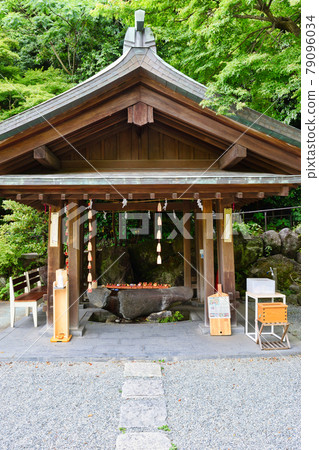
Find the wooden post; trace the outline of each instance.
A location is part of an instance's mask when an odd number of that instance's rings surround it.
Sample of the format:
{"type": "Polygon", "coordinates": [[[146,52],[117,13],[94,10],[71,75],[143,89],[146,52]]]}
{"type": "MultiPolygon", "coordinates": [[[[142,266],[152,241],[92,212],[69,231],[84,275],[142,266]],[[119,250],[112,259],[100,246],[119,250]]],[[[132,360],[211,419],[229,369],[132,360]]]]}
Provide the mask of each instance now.
{"type": "Polygon", "coordinates": [[[221,217],[217,222],[217,234],[218,256],[218,263],[219,281],[222,285],[223,291],[224,292],[229,295],[231,308],[231,319],[232,325],[237,325],[236,302],[235,273],[235,272],[233,238],[231,242],[225,242],[223,238],[224,226],[224,211],[221,200],[217,200],[217,211],[221,217]]]}
{"type": "Polygon", "coordinates": [[[81,293],[84,292],[85,288],[86,276],[86,270],[84,270],[84,269],[86,265],[86,255],[84,252],[85,248],[84,241],[84,223],[81,223],[80,226],[79,234],[80,244],[80,289],[81,293]]]}
{"type": "Polygon", "coordinates": [[[203,200],[203,213],[210,216],[203,220],[203,239],[204,259],[203,263],[204,273],[204,295],[205,317],[204,315],[205,322],[205,326],[209,326],[208,309],[207,301],[207,297],[215,293],[214,285],[215,281],[214,276],[214,252],[213,233],[212,200],[203,200]]]}
{"type": "Polygon", "coordinates": [[[199,233],[200,228],[200,223],[196,218],[196,214],[195,217],[195,244],[196,264],[196,279],[197,297],[200,301],[201,295],[201,290],[200,261],[201,257],[200,256],[200,252],[199,233]]]}
{"type": "MultiPolygon", "coordinates": [[[[183,242],[184,264],[184,286],[190,287],[192,286],[191,275],[191,239],[186,238],[189,236],[183,236],[183,242]]],[[[189,211],[184,210],[183,213],[183,224],[186,231],[190,234],[191,226],[191,219],[190,217],[187,221],[185,218],[185,213],[189,211]]]]}
{"type": "Polygon", "coordinates": [[[93,215],[92,224],[92,229],[93,227],[91,243],[92,243],[92,261],[91,263],[92,267],[91,271],[93,280],[96,280],[96,235],[97,227],[96,214],[93,215]]]}
{"type": "Polygon", "coordinates": [[[202,221],[195,216],[195,237],[196,253],[197,285],[197,297],[200,301],[200,302],[204,303],[204,265],[204,260],[201,256],[200,250],[203,250],[203,225],[202,221]]]}
{"type": "Polygon", "coordinates": [[[47,308],[46,312],[47,316],[47,324],[52,326],[53,320],[53,283],[56,279],[56,270],[61,268],[63,252],[62,229],[62,202],[59,206],[50,206],[49,218],[49,222],[48,245],[48,257],[47,280],[47,308]],[[57,223],[58,225],[58,238],[57,245],[52,246],[51,237],[51,227],[52,213],[60,213],[57,223]]]}
{"type": "Polygon", "coordinates": [[[80,286],[80,238],[79,240],[80,232],[80,219],[79,202],[74,200],[70,201],[69,212],[69,256],[68,254],[69,262],[69,300],[70,306],[69,310],[70,318],[70,329],[77,329],[79,324],[79,308],[80,286]],[[73,207],[71,208],[71,203],[73,207]]]}

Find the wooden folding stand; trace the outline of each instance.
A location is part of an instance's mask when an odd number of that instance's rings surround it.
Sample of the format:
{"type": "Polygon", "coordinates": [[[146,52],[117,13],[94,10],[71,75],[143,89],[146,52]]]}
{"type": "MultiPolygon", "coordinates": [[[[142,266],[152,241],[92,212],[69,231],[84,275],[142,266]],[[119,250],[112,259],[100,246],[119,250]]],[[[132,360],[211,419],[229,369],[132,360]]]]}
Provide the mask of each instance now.
{"type": "Polygon", "coordinates": [[[73,336],[69,334],[69,282],[68,282],[66,270],[57,270],[57,280],[53,284],[53,293],[54,335],[51,339],[51,342],[69,342],[73,336]]]}
{"type": "Polygon", "coordinates": [[[259,345],[261,350],[290,349],[290,344],[287,332],[290,324],[288,323],[287,316],[287,310],[288,306],[280,302],[274,303],[262,303],[258,304],[258,318],[256,321],[257,341],[256,341],[259,345]],[[271,326],[272,328],[275,326],[283,326],[283,333],[281,337],[274,335],[280,339],[279,341],[262,341],[262,332],[265,326],[271,326]],[[262,323],[259,330],[258,322],[262,323]]]}

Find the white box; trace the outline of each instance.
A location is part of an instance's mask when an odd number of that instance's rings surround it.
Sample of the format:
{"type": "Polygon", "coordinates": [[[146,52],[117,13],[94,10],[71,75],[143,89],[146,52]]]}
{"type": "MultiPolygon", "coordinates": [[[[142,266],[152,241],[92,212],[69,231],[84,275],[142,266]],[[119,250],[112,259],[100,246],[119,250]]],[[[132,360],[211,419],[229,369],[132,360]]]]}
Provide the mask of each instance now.
{"type": "Polygon", "coordinates": [[[246,291],[254,294],[274,294],[275,292],[275,280],[274,280],[267,278],[247,278],[246,281],[246,291]]]}

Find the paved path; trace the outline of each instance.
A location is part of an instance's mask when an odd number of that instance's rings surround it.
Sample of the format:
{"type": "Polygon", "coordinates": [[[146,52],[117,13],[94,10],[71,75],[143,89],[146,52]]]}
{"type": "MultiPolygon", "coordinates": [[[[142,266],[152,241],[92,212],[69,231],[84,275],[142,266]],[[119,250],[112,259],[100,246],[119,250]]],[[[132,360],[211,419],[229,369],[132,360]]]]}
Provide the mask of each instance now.
{"type": "MultiPolygon", "coordinates": [[[[10,326],[10,302],[8,301],[0,301],[0,331],[4,330],[5,329],[10,326]]],[[[25,316],[25,308],[20,308],[16,309],[16,318],[15,316],[16,321],[18,321],[25,316]]]]}
{"type": "Polygon", "coordinates": [[[171,442],[164,432],[159,430],[166,426],[167,411],[162,379],[161,367],[158,363],[133,361],[125,363],[124,371],[125,381],[122,392],[122,402],[120,414],[119,428],[122,433],[118,437],[116,443],[116,450],[143,450],[147,449],[158,450],[169,450],[171,446],[171,442]]]}
{"type": "MultiPolygon", "coordinates": [[[[175,360],[206,359],[228,357],[253,357],[266,355],[255,343],[243,334],[243,328],[232,329],[232,336],[218,336],[214,337],[203,333],[202,321],[187,321],[175,323],[115,324],[105,324],[90,322],[86,322],[86,330],[83,337],[73,337],[69,343],[51,343],[52,329],[47,330],[45,324],[45,313],[39,312],[38,316],[39,328],[33,328],[32,316],[21,319],[13,330],[9,328],[0,333],[0,361],[12,361],[16,359],[44,361],[104,361],[109,359],[144,360],[175,360]]],[[[291,337],[291,350],[277,351],[267,351],[267,356],[280,356],[282,352],[287,355],[300,353],[300,342],[297,338],[291,337]]],[[[88,319],[92,312],[88,310],[81,310],[81,324],[88,319]]]]}

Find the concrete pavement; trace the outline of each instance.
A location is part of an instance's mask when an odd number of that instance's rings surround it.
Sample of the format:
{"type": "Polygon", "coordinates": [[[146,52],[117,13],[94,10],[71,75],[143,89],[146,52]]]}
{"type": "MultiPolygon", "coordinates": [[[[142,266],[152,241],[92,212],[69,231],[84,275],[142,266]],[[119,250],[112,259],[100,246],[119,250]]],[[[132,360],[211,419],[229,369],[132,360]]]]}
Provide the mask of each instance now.
{"type": "Polygon", "coordinates": [[[87,321],[94,309],[82,309],[80,313],[80,325],[85,325],[85,332],[83,336],[74,336],[69,343],[51,343],[50,338],[53,333],[52,328],[47,329],[45,322],[45,314],[40,310],[38,316],[39,327],[34,329],[32,317],[25,317],[18,321],[15,328],[8,328],[0,333],[0,361],[26,360],[33,361],[85,361],[126,360],[135,359],[144,360],[179,360],[225,358],[235,357],[284,356],[300,353],[300,341],[294,337],[290,337],[292,349],[279,351],[261,351],[258,345],[244,335],[243,327],[239,326],[232,329],[232,336],[221,336],[213,337],[208,334],[203,334],[201,320],[172,323],[148,323],[134,324],[98,323],[87,321]]]}

